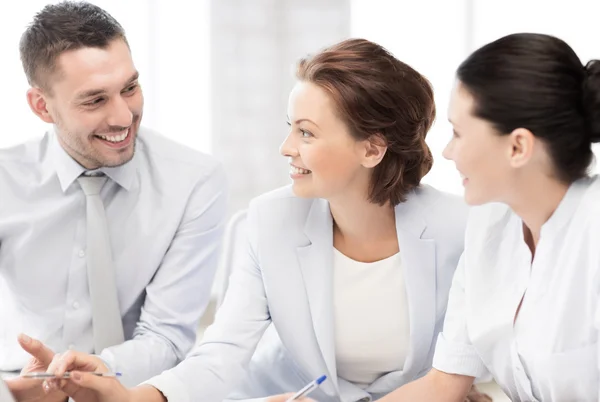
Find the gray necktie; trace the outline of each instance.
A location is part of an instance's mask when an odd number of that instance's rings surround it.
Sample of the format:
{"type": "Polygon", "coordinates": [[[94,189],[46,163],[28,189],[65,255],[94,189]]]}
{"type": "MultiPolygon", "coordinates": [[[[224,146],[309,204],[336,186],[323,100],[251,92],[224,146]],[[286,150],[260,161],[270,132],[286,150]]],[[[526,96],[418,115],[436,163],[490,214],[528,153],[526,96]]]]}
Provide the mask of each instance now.
{"type": "Polygon", "coordinates": [[[112,256],[105,209],[99,194],[107,179],[105,176],[96,177],[88,176],[81,176],[77,179],[86,196],[87,234],[87,266],[88,280],[92,310],[93,337],[95,353],[99,353],[107,347],[123,343],[124,337],[115,277],[115,271],[112,256]]]}

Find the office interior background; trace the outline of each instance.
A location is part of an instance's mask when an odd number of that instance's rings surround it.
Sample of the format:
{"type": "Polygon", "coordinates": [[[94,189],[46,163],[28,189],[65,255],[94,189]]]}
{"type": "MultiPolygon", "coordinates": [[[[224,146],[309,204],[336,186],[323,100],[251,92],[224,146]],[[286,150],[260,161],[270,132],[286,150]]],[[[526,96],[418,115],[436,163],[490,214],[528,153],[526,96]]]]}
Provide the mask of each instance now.
{"type": "MultiPolygon", "coordinates": [[[[462,193],[461,183],[452,163],[443,159],[441,152],[452,134],[446,112],[456,68],[469,53],[484,44],[506,34],[526,31],[553,34],[567,41],[585,63],[592,58],[600,58],[600,23],[600,1],[594,0],[313,0],[91,0],[114,15],[126,29],[145,94],[144,124],[181,143],[216,156],[226,166],[231,186],[230,214],[247,206],[249,200],[255,196],[289,182],[288,166],[278,147],[287,134],[286,115],[288,93],[294,84],[293,65],[298,58],[348,37],[362,37],[382,44],[397,57],[423,73],[433,84],[438,108],[437,119],[427,138],[435,159],[433,168],[423,181],[440,189],[458,194],[462,193]]],[[[0,109],[4,120],[0,136],[0,147],[8,147],[42,135],[46,127],[29,110],[25,96],[28,87],[19,59],[18,44],[21,33],[34,14],[46,4],[58,1],[29,0],[13,3],[9,15],[0,26],[0,51],[2,62],[0,109]]]]}
{"type": "MultiPolygon", "coordinates": [[[[212,154],[224,163],[229,177],[231,192],[229,214],[246,207],[251,198],[289,182],[287,161],[279,153],[279,146],[287,134],[286,113],[288,94],[294,83],[293,68],[297,59],[347,37],[361,37],[380,43],[400,59],[424,74],[433,84],[438,111],[436,121],[427,138],[435,160],[433,168],[423,181],[440,189],[457,194],[463,193],[461,183],[452,163],[443,159],[441,152],[452,134],[446,111],[456,68],[469,53],[484,44],[509,33],[524,32],[548,33],[562,38],[573,47],[584,63],[593,58],[600,58],[600,0],[248,0],[91,0],[108,11],[125,27],[145,94],[145,112],[142,124],[192,148],[212,154]]],[[[0,107],[3,124],[0,133],[0,148],[11,146],[42,135],[46,128],[29,110],[25,96],[28,87],[19,59],[18,44],[21,33],[34,14],[46,4],[58,1],[30,0],[12,3],[0,27],[0,51],[2,62],[0,107]]]]}

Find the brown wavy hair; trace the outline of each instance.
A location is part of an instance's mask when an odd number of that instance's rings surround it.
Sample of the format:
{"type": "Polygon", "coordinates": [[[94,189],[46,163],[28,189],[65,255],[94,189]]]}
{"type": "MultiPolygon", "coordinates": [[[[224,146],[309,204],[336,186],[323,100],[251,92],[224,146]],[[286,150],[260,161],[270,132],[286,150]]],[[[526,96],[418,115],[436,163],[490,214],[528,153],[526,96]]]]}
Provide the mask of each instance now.
{"type": "Polygon", "coordinates": [[[338,116],[343,120],[354,138],[360,140],[382,141],[388,148],[381,162],[374,168],[369,196],[371,202],[383,205],[389,201],[394,206],[406,200],[407,193],[419,185],[422,177],[430,171],[433,161],[431,152],[424,139],[435,118],[436,112],[432,87],[428,80],[411,67],[397,59],[382,46],[364,39],[348,39],[323,50],[317,54],[300,60],[297,66],[296,75],[299,80],[313,83],[326,91],[334,102],[338,116]]]}

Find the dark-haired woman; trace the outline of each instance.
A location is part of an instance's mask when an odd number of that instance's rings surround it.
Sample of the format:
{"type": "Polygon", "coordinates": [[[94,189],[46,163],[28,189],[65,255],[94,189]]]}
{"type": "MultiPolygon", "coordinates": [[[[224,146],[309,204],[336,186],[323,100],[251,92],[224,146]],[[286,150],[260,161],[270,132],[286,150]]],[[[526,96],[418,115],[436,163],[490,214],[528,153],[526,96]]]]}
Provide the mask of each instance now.
{"type": "Polygon", "coordinates": [[[455,133],[444,152],[462,174],[466,200],[472,206],[465,241],[465,249],[452,286],[444,329],[438,340],[432,371],[426,376],[389,395],[384,401],[410,401],[421,400],[460,402],[470,388],[474,377],[490,372],[512,401],[596,401],[600,399],[598,355],[600,240],[600,180],[587,174],[593,156],[590,144],[600,141],[600,63],[593,61],[584,65],[566,43],[554,37],[536,34],[516,34],[499,39],[474,52],[459,68],[449,113],[455,133]]]}

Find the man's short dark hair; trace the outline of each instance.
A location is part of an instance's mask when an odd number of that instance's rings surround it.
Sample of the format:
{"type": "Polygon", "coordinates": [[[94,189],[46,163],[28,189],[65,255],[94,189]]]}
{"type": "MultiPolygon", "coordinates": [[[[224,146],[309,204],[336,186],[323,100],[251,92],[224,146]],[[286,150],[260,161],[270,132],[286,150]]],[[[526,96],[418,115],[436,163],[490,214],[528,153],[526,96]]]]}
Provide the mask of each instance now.
{"type": "Polygon", "coordinates": [[[113,41],[120,38],[126,42],[124,29],[110,14],[98,6],[85,2],[65,1],[57,4],[45,6],[35,17],[22,36],[20,42],[20,56],[27,79],[30,85],[49,90],[49,77],[57,72],[56,60],[63,52],[87,47],[106,48],[113,41]]]}

